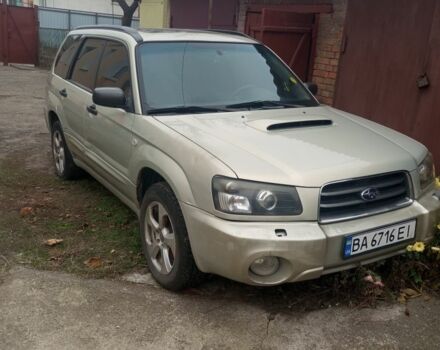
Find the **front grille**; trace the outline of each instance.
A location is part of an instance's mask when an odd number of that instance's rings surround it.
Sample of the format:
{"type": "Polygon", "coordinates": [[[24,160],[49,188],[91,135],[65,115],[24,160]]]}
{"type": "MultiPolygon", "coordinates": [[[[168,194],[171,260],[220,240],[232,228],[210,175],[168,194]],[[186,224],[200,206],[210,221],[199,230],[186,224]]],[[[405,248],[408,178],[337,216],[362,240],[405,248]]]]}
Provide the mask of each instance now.
{"type": "Polygon", "coordinates": [[[331,183],[326,185],[321,189],[320,204],[320,222],[324,223],[337,221],[348,220],[360,217],[367,216],[401,208],[412,203],[410,186],[408,179],[409,176],[404,172],[397,172],[386,174],[378,175],[331,183]],[[370,189],[369,193],[363,191],[370,189]]]}

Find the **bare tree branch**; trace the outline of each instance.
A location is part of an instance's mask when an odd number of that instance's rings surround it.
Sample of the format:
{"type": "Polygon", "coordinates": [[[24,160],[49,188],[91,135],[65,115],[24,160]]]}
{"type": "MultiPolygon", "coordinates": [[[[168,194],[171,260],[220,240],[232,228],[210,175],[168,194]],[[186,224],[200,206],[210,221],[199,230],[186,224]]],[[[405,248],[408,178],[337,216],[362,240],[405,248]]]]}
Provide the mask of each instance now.
{"type": "Polygon", "coordinates": [[[128,10],[129,7],[125,0],[115,0],[113,1],[117,2],[122,9],[124,13],[128,10]]]}

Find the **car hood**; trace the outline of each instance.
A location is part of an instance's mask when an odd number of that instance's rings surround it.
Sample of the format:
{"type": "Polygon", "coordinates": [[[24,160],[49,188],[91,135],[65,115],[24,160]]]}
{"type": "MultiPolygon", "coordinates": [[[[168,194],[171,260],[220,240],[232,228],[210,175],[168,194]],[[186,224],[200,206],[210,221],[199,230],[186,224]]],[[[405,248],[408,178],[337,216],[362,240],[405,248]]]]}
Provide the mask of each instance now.
{"type": "Polygon", "coordinates": [[[426,154],[426,147],[402,134],[368,120],[325,106],[310,108],[278,109],[225,113],[170,116],[161,116],[155,118],[197,144],[220,160],[234,171],[238,178],[307,187],[320,187],[327,182],[400,170],[413,171],[426,154]]]}

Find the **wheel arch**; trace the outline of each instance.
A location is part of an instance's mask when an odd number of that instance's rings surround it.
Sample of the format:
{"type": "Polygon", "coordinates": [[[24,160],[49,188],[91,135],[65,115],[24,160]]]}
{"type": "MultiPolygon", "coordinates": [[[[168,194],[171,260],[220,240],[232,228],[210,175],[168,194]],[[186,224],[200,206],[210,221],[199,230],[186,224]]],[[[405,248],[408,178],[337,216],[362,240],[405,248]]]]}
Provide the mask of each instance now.
{"type": "Polygon", "coordinates": [[[143,150],[139,152],[134,158],[139,158],[141,154],[145,154],[146,156],[136,160],[137,165],[135,168],[136,180],[136,198],[140,206],[145,193],[152,184],[159,182],[166,182],[170,187],[178,200],[190,204],[195,204],[195,200],[193,194],[188,178],[182,168],[170,157],[152,146],[144,145],[143,150]]]}
{"type": "Polygon", "coordinates": [[[149,167],[145,167],[139,170],[137,179],[136,188],[136,199],[140,205],[146,192],[153,184],[160,182],[167,182],[158,172],[149,167]]]}
{"type": "Polygon", "coordinates": [[[60,121],[60,119],[56,112],[52,110],[50,110],[47,115],[48,121],[49,130],[52,131],[53,125],[56,121],[60,121]]]}

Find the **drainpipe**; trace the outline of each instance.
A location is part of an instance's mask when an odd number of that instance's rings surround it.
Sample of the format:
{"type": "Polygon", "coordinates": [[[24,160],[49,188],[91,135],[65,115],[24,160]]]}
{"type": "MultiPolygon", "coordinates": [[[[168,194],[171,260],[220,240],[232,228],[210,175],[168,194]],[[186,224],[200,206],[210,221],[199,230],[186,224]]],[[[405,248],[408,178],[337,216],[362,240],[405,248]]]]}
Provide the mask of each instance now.
{"type": "Polygon", "coordinates": [[[211,29],[212,27],[212,20],[213,4],[213,0],[209,0],[208,11],[208,29],[211,29]]]}

